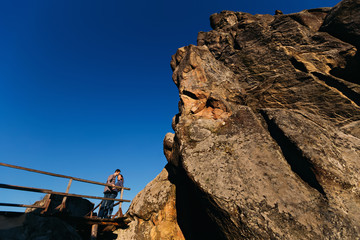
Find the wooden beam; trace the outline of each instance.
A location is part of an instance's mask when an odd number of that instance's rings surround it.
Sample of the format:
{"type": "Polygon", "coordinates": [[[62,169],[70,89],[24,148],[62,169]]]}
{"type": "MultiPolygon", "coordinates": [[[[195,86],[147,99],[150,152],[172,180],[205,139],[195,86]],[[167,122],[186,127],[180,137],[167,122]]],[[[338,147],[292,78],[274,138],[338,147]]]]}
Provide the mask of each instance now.
{"type": "MultiPolygon", "coordinates": [[[[113,187],[111,184],[108,184],[94,181],[78,178],[65,175],[58,174],[42,171],[29,168],[27,168],[19,166],[3,163],[0,162],[0,166],[3,166],[18,169],[27,171],[34,172],[38,173],[52,176],[56,177],[72,179],[76,181],[84,182],[99,185],[108,186],[113,187]]],[[[122,188],[125,190],[130,190],[130,188],[115,186],[115,188],[121,189],[122,188]]]]}
{"type": "Polygon", "coordinates": [[[130,221],[123,217],[122,218],[108,219],[105,218],[103,219],[95,217],[86,217],[88,216],[83,217],[67,216],[63,215],[62,217],[61,215],[58,217],[68,222],[73,222],[79,224],[85,224],[92,225],[96,224],[101,225],[110,225],[118,227],[125,227],[129,222],[130,221]]]}
{"type": "Polygon", "coordinates": [[[52,190],[36,188],[29,187],[19,186],[4,184],[0,184],[0,188],[4,188],[9,189],[26,191],[35,192],[45,193],[57,195],[67,196],[78,197],[94,199],[109,200],[117,201],[122,202],[131,202],[130,200],[118,199],[108,198],[92,196],[75,194],[65,193],[52,191],[52,190]]]}
{"type": "Polygon", "coordinates": [[[24,204],[20,204],[6,203],[0,203],[0,206],[6,206],[15,207],[19,207],[34,208],[45,208],[44,206],[28,205],[24,204]]]}
{"type": "MultiPolygon", "coordinates": [[[[62,203],[56,208],[59,208],[60,211],[62,211],[66,208],[66,204],[67,196],[65,196],[64,198],[63,196],[62,203]]],[[[71,186],[72,180],[73,179],[70,179],[66,190],[65,193],[68,193],[71,186]]]]}
{"type": "Polygon", "coordinates": [[[9,189],[18,190],[34,192],[45,193],[52,193],[52,190],[46,189],[35,188],[29,187],[18,186],[5,184],[0,184],[0,188],[4,188],[9,189]]]}
{"type": "Polygon", "coordinates": [[[94,217],[93,218],[87,217],[83,217],[82,220],[83,221],[88,224],[92,225],[93,224],[105,225],[122,226],[124,225],[124,218],[107,219],[101,219],[94,217]]]}
{"type": "MultiPolygon", "coordinates": [[[[77,217],[73,216],[59,215],[57,217],[67,222],[70,222],[80,224],[86,224],[91,225],[95,224],[102,225],[110,225],[122,228],[126,228],[126,227],[129,222],[129,221],[124,218],[108,219],[101,219],[94,217],[95,218],[85,217],[77,217]]],[[[20,216],[25,214],[27,213],[21,212],[14,212],[0,211],[0,216],[10,216],[8,217],[16,216],[20,216]]],[[[44,215],[43,217],[52,217],[50,216],[44,215]]]]}

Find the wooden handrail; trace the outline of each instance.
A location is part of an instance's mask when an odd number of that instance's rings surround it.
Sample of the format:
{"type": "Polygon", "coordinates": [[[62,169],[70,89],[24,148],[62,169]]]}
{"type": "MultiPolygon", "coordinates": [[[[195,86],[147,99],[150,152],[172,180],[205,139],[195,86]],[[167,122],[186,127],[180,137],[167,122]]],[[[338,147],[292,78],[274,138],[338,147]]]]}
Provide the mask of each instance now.
{"type": "Polygon", "coordinates": [[[4,188],[9,189],[26,191],[35,192],[45,193],[57,195],[68,196],[78,197],[96,199],[107,200],[111,200],[121,202],[131,202],[130,200],[118,199],[108,198],[92,196],[84,195],[73,194],[67,193],[57,192],[47,189],[34,188],[30,187],[19,186],[4,184],[0,184],[0,188],[4,188]]]}
{"type": "MultiPolygon", "coordinates": [[[[89,180],[58,174],[17,166],[0,162],[0,166],[3,166],[23,170],[57,177],[70,179],[65,193],[61,192],[57,192],[47,189],[43,189],[30,187],[20,186],[5,184],[0,183],[0,188],[25,191],[44,193],[56,195],[60,195],[64,196],[60,205],[54,209],[59,209],[60,212],[64,210],[66,206],[66,200],[68,196],[72,197],[87,198],[103,200],[116,201],[119,206],[119,210],[114,217],[118,216],[119,212],[122,219],[122,215],[121,206],[122,202],[131,202],[130,200],[126,200],[122,199],[124,190],[130,190],[130,188],[115,186],[115,188],[121,191],[120,199],[100,197],[85,195],[76,194],[72,194],[68,193],[73,180],[93,184],[106,186],[113,187],[113,184],[106,184],[89,180]]],[[[98,229],[98,225],[107,225],[126,226],[125,222],[120,223],[116,221],[110,221],[102,219],[92,218],[93,212],[96,208],[90,212],[90,218],[86,217],[81,218],[77,218],[81,220],[86,220],[86,223],[92,225],[91,232],[91,238],[96,237],[98,229]]],[[[35,208],[41,208],[45,209],[39,214],[43,214],[47,211],[50,204],[51,198],[48,198],[45,203],[45,206],[40,206],[20,204],[6,203],[0,203],[0,206],[20,207],[35,208]]],[[[76,218],[68,218],[72,221],[76,218]]],[[[101,206],[102,200],[101,203],[97,206],[101,206]]]]}
{"type": "MultiPolygon", "coordinates": [[[[34,172],[38,173],[52,176],[56,177],[72,179],[76,181],[84,182],[99,185],[114,187],[110,184],[108,184],[94,181],[78,178],[65,175],[52,173],[28,168],[23,167],[9,164],[3,163],[0,162],[0,166],[3,166],[12,168],[19,169],[27,171],[34,172]]],[[[115,188],[119,189],[123,188],[125,190],[130,190],[130,188],[115,186],[115,188]]]]}
{"type": "Polygon", "coordinates": [[[20,204],[6,203],[0,203],[0,206],[6,206],[15,207],[19,207],[34,208],[45,208],[44,206],[28,205],[24,204],[20,204]]]}

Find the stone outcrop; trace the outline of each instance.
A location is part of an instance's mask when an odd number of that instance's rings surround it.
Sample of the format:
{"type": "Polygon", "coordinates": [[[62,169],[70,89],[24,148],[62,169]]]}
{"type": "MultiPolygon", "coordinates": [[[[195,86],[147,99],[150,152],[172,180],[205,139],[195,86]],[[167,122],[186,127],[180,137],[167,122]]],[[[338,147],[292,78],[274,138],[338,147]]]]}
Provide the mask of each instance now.
{"type": "MultiPolygon", "coordinates": [[[[47,194],[43,199],[34,203],[35,206],[39,206],[44,207],[49,198],[51,199],[49,206],[46,213],[48,215],[54,215],[59,214],[71,216],[76,217],[82,217],[87,215],[91,212],[94,207],[94,204],[88,200],[83,198],[71,197],[73,196],[67,197],[65,210],[60,211],[60,206],[63,200],[63,196],[51,194],[53,195],[47,194]]],[[[25,213],[32,213],[39,214],[44,210],[41,208],[27,208],[25,213]]]]}
{"type": "Polygon", "coordinates": [[[61,240],[65,239],[74,240],[82,240],[81,236],[77,232],[75,228],[63,221],[55,217],[44,217],[36,215],[31,213],[27,214],[17,214],[6,216],[0,215],[0,240],[11,240],[9,239],[23,240],[35,239],[42,240],[61,240]]]}
{"type": "Polygon", "coordinates": [[[119,240],[128,240],[132,239],[137,240],[155,240],[159,239],[166,240],[183,240],[184,237],[177,223],[177,216],[175,204],[175,186],[169,180],[169,175],[166,167],[162,172],[139,193],[133,200],[126,215],[126,216],[130,222],[128,228],[124,230],[120,228],[116,233],[119,240]]]}
{"type": "Polygon", "coordinates": [[[91,226],[83,223],[80,219],[90,213],[94,206],[90,201],[82,198],[68,197],[66,203],[66,208],[61,211],[59,208],[64,196],[47,194],[43,199],[34,203],[35,206],[45,207],[46,202],[50,199],[50,203],[46,212],[42,213],[43,208],[27,208],[24,214],[14,213],[0,214],[0,240],[16,239],[19,240],[38,239],[45,240],[80,239],[86,239],[90,238],[90,232],[91,226]]]}
{"type": "Polygon", "coordinates": [[[176,134],[167,134],[164,140],[164,152],[168,162],[167,168],[168,177],[162,174],[135,199],[129,213],[134,219],[127,231],[148,236],[139,239],[164,239],[160,237],[149,237],[156,227],[153,220],[170,201],[176,212],[172,213],[174,225],[178,224],[185,239],[359,239],[360,233],[360,71],[358,49],[360,45],[360,20],[359,16],[360,0],[344,0],[333,8],[312,9],[292,14],[282,14],[280,10],[274,15],[255,15],[239,12],[224,11],[209,17],[213,31],[199,33],[197,46],[192,45],[180,48],[172,58],[173,80],[178,88],[180,97],[179,112],[173,119],[172,126],[176,134]]]}

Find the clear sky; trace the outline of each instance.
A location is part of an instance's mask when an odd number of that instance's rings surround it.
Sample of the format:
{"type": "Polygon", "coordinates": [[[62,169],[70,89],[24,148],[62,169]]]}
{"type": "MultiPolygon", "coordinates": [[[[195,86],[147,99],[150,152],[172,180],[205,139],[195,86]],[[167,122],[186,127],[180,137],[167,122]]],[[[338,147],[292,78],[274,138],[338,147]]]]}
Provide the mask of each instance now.
{"type": "MultiPolygon", "coordinates": [[[[124,198],[130,200],[161,171],[167,162],[163,154],[163,138],[167,132],[171,132],[171,118],[177,113],[178,93],[171,77],[170,58],[182,46],[196,44],[197,32],[210,30],[209,15],[226,10],[265,14],[273,14],[277,8],[288,14],[311,8],[335,6],[339,1],[329,0],[275,1],[263,0],[241,1],[232,0],[168,1],[78,0],[61,0],[56,1],[42,0],[5,0],[0,2],[0,160],[2,162],[102,182],[117,168],[121,169],[125,179],[125,186],[132,189],[124,193],[124,198]]],[[[12,169],[0,166],[0,183],[50,189],[65,192],[68,180],[12,169]]],[[[0,202],[30,204],[42,198],[42,194],[0,189],[0,202]]],[[[89,184],[74,182],[70,190],[71,193],[102,196],[103,187],[89,184]]],[[[25,209],[0,207],[0,211],[22,211],[25,209]]]]}

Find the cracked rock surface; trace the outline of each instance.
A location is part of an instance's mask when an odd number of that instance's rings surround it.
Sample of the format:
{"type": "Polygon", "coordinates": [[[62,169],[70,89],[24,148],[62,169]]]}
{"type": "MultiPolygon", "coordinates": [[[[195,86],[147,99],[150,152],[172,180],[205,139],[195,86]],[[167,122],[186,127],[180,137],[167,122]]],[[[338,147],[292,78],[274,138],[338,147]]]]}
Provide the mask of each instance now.
{"type": "MultiPolygon", "coordinates": [[[[344,0],[333,8],[312,9],[290,14],[262,15],[252,15],[247,13],[226,11],[211,15],[210,20],[213,31],[199,33],[197,46],[192,45],[180,48],[172,58],[173,79],[180,92],[179,112],[173,119],[172,126],[176,134],[167,134],[164,140],[164,152],[168,162],[167,168],[169,189],[174,189],[177,216],[175,220],[186,239],[359,239],[360,232],[360,61],[358,52],[360,31],[359,0],[344,0]]],[[[146,212],[139,208],[136,212],[146,216],[146,212]]],[[[157,201],[162,205],[163,197],[157,201]]]]}
{"type": "Polygon", "coordinates": [[[210,17],[213,30],[209,32],[200,32],[198,36],[198,46],[181,47],[172,58],[173,79],[180,92],[179,114],[173,120],[175,135],[165,152],[168,160],[176,167],[177,211],[189,211],[193,214],[178,213],[179,223],[186,239],[198,239],[204,236],[208,239],[357,239],[360,235],[360,145],[359,132],[360,110],[359,60],[357,47],[360,43],[358,39],[360,22],[358,17],[360,2],[345,0],[333,8],[313,9],[286,15],[252,15],[247,13],[224,11],[210,17]],[[208,224],[197,224],[203,220],[208,224]]]}

